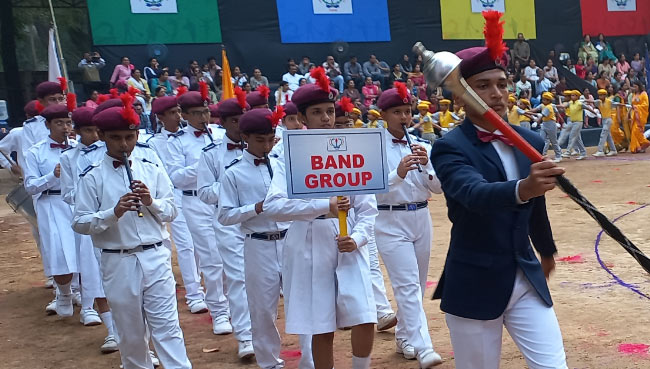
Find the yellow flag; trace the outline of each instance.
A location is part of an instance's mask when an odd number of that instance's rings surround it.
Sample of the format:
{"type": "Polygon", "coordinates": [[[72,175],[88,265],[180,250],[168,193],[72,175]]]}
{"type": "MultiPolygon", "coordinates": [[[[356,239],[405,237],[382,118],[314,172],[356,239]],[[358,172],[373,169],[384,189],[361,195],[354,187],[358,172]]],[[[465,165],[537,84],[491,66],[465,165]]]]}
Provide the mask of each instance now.
{"type": "Polygon", "coordinates": [[[222,49],[222,71],[223,69],[222,78],[222,100],[228,99],[234,97],[234,88],[232,83],[231,74],[231,70],[229,64],[229,62],[227,58],[225,49],[222,49]]]}
{"type": "MultiPolygon", "coordinates": [[[[476,13],[472,12],[472,1],[464,0],[440,0],[442,30],[443,40],[453,40],[457,39],[472,40],[484,40],[483,29],[485,21],[480,11],[476,13]]],[[[503,0],[505,9],[504,15],[502,19],[505,21],[503,39],[516,39],[519,32],[523,33],[526,39],[536,39],[535,0],[503,0]]]]}

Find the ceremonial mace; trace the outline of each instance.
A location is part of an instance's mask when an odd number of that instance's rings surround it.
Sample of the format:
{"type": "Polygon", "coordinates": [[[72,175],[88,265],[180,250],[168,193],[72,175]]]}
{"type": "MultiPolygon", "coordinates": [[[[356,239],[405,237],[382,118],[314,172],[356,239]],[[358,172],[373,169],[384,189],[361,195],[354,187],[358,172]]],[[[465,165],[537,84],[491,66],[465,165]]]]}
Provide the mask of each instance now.
{"type": "MultiPolygon", "coordinates": [[[[483,117],[491,123],[525,155],[533,162],[543,161],[542,155],[536,150],[477,95],[464,79],[460,72],[461,59],[453,53],[443,51],[435,53],[426,49],[420,41],[413,46],[413,51],[423,59],[423,72],[429,86],[435,88],[442,85],[457,97],[461,98],[463,102],[473,110],[482,113],[483,117]]],[[[650,259],[629,240],[613,223],[582,195],[574,185],[565,176],[561,175],[556,177],[558,187],[580,206],[599,224],[603,231],[620,244],[627,252],[631,254],[646,272],[650,273],[650,259]]]]}
{"type": "MultiPolygon", "coordinates": [[[[133,178],[132,170],[131,169],[128,158],[128,154],[124,151],[123,154],[122,161],[127,173],[127,175],[130,185],[129,187],[133,190],[132,186],[133,178]]],[[[142,208],[141,209],[141,205],[138,201],[137,208],[137,213],[138,217],[143,217],[142,208]]]]}
{"type": "MultiPolygon", "coordinates": [[[[402,126],[405,136],[405,138],[409,147],[411,150],[411,152],[413,152],[411,139],[407,128],[406,125],[407,124],[402,124],[402,126]]],[[[417,170],[421,173],[423,172],[422,168],[419,162],[417,162],[417,170]]]]}

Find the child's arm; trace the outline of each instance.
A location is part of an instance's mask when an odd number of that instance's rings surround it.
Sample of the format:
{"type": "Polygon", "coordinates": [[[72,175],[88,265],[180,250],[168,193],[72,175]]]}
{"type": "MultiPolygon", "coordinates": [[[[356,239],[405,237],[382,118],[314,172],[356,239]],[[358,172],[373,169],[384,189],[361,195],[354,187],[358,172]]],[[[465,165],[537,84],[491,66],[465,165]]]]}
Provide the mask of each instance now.
{"type": "Polygon", "coordinates": [[[60,164],[51,172],[41,175],[38,166],[37,155],[34,150],[29,150],[24,160],[25,161],[24,172],[24,184],[26,191],[29,195],[36,195],[54,186],[58,182],[60,174],[60,164]]]}
{"type": "Polygon", "coordinates": [[[175,187],[182,188],[186,188],[195,183],[197,174],[197,167],[198,163],[192,166],[185,166],[185,155],[180,137],[171,137],[168,142],[169,155],[168,160],[169,176],[175,187]]]}
{"type": "Polygon", "coordinates": [[[234,176],[232,170],[227,170],[224,174],[224,178],[222,178],[221,182],[219,198],[220,199],[219,210],[217,217],[219,222],[223,225],[226,226],[238,224],[248,220],[258,215],[257,209],[258,205],[255,203],[242,205],[239,200],[237,184],[234,176]]]}
{"type": "Polygon", "coordinates": [[[355,242],[358,248],[359,247],[365,246],[370,238],[371,234],[374,230],[375,219],[378,214],[376,197],[373,195],[357,195],[352,198],[354,203],[353,205],[354,211],[354,226],[350,232],[350,236],[355,242]]]}
{"type": "Polygon", "coordinates": [[[197,172],[197,183],[198,195],[200,199],[207,204],[218,204],[221,183],[217,179],[219,175],[219,168],[214,167],[221,164],[215,163],[210,159],[214,157],[211,153],[212,150],[216,150],[216,147],[208,151],[202,151],[198,163],[198,168],[201,168],[197,172]]]}
{"type": "Polygon", "coordinates": [[[70,205],[74,205],[74,198],[76,190],[76,182],[77,178],[73,178],[73,172],[72,165],[73,165],[70,161],[70,156],[63,152],[60,159],[61,163],[61,175],[60,180],[61,192],[61,196],[63,201],[70,205]]]}
{"type": "MultiPolygon", "coordinates": [[[[149,184],[152,186],[149,190],[152,202],[148,205],[145,205],[148,211],[162,222],[170,222],[174,220],[178,213],[174,199],[173,186],[169,178],[162,167],[158,166],[156,168],[156,181],[149,184]]],[[[154,164],[146,164],[149,165],[156,165],[154,164]]]]}
{"type": "Polygon", "coordinates": [[[80,178],[75,199],[76,205],[74,208],[74,213],[72,227],[77,233],[90,235],[102,233],[108,229],[117,225],[119,219],[115,213],[115,208],[111,206],[104,210],[100,210],[100,195],[96,183],[95,178],[91,176],[85,175],[80,178]]]}

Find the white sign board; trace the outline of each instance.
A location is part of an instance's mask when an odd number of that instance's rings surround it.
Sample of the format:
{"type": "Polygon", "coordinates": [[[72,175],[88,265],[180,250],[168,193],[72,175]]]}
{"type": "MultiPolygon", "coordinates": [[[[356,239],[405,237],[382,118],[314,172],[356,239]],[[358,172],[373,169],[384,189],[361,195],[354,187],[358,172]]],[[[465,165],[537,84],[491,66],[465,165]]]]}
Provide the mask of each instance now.
{"type": "Polygon", "coordinates": [[[177,0],[130,0],[131,8],[132,13],[144,13],[148,14],[169,13],[177,13],[177,0]]]}
{"type": "Polygon", "coordinates": [[[474,13],[480,13],[484,11],[494,10],[501,12],[505,12],[505,0],[471,0],[471,11],[474,13]]]}
{"type": "Polygon", "coordinates": [[[636,0],[607,0],[607,5],[608,11],[636,11],[636,0]]]}
{"type": "Polygon", "coordinates": [[[314,14],[353,14],[352,4],[352,0],[312,0],[313,6],[314,14]]]}
{"type": "Polygon", "coordinates": [[[335,130],[288,130],[283,132],[288,198],[318,198],[345,195],[366,194],[388,192],[388,174],[385,141],[385,129],[337,129],[335,130]]]}

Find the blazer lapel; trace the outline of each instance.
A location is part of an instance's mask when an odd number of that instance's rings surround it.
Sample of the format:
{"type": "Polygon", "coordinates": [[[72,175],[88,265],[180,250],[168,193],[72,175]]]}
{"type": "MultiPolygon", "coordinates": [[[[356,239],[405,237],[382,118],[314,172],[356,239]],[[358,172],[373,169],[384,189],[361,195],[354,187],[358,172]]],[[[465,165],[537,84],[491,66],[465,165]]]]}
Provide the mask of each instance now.
{"type": "Polygon", "coordinates": [[[520,178],[526,178],[530,173],[530,169],[531,161],[520,151],[515,147],[513,147],[520,178]]]}
{"type": "Polygon", "coordinates": [[[466,119],[460,128],[461,128],[466,136],[483,156],[487,158],[498,170],[504,181],[507,177],[502,162],[496,151],[491,143],[485,143],[479,140],[477,134],[477,130],[473,123],[468,119],[466,119]]]}

